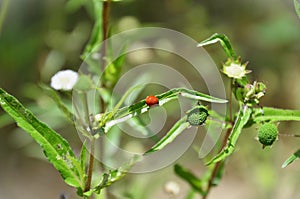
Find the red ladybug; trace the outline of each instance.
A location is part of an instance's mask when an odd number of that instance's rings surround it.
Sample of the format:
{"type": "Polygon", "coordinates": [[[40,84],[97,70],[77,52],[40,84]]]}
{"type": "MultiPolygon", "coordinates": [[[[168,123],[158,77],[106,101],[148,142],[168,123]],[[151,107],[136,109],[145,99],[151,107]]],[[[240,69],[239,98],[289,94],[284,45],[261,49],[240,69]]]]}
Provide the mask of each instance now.
{"type": "Polygon", "coordinates": [[[145,102],[146,100],[146,104],[149,106],[155,105],[158,104],[159,101],[157,97],[155,96],[149,95],[151,96],[147,96],[145,102]]]}

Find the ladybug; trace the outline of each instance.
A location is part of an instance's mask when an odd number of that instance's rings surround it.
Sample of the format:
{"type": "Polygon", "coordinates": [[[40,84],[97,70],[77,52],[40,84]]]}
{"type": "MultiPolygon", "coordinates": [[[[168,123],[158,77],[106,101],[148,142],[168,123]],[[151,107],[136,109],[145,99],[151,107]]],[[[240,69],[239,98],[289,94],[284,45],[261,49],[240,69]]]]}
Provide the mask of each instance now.
{"type": "Polygon", "coordinates": [[[158,104],[159,101],[157,97],[152,95],[148,96],[147,96],[145,100],[147,105],[150,106],[158,104]]]}

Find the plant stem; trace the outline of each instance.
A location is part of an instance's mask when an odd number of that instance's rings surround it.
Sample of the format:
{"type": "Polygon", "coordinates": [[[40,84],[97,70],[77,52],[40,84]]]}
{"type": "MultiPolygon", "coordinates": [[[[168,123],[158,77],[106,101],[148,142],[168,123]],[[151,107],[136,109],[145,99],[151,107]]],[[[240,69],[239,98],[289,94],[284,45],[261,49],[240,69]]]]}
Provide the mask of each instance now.
{"type": "Polygon", "coordinates": [[[91,188],[91,184],[93,171],[94,163],[94,154],[93,156],[95,149],[95,140],[94,137],[91,141],[90,155],[88,169],[88,173],[87,180],[85,186],[85,192],[90,190],[91,188]]]}
{"type": "MultiPolygon", "coordinates": [[[[213,186],[213,183],[215,178],[218,173],[221,166],[223,162],[221,161],[215,164],[211,175],[209,181],[207,188],[205,192],[206,193],[204,197],[203,195],[203,199],[206,199],[210,191],[213,186]]],[[[223,140],[222,146],[219,152],[221,152],[226,145],[227,143],[227,141],[230,135],[232,128],[228,128],[230,129],[227,129],[226,134],[223,140]]],[[[231,126],[233,126],[233,122],[231,121],[230,120],[231,126]]]]}
{"type": "Polygon", "coordinates": [[[107,0],[109,1],[104,1],[103,4],[102,21],[102,48],[101,46],[102,61],[101,65],[102,67],[102,71],[106,70],[105,69],[106,63],[106,54],[107,42],[105,41],[108,37],[108,27],[109,23],[110,7],[111,0],[107,0]]]}
{"type": "MultiPolygon", "coordinates": [[[[95,139],[93,136],[90,141],[91,141],[90,151],[90,155],[88,167],[88,173],[84,192],[89,191],[91,188],[91,184],[93,171],[94,163],[94,157],[95,143],[95,139]]],[[[84,103],[85,115],[86,119],[88,122],[88,128],[89,126],[88,134],[94,135],[93,134],[93,130],[92,123],[89,116],[90,112],[89,113],[88,101],[88,97],[86,92],[84,95],[84,103]]]]}
{"type": "Polygon", "coordinates": [[[231,77],[230,82],[230,92],[229,90],[230,94],[229,98],[230,96],[229,103],[229,119],[231,123],[233,121],[232,114],[233,110],[231,109],[233,108],[232,105],[232,98],[233,92],[232,94],[233,86],[233,80],[231,77]]]}

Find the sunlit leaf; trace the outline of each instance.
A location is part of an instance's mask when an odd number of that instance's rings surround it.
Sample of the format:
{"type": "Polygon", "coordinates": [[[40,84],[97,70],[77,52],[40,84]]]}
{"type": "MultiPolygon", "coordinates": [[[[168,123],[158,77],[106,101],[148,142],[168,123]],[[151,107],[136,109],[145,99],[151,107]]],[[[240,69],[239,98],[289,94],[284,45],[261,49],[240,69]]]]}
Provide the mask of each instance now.
{"type": "Polygon", "coordinates": [[[221,45],[229,58],[233,58],[235,61],[237,58],[237,56],[231,45],[231,44],[227,36],[223,34],[220,34],[216,33],[212,35],[212,36],[205,40],[201,42],[197,45],[198,47],[203,46],[204,46],[218,42],[220,42],[221,45]]]}
{"type": "Polygon", "coordinates": [[[18,126],[30,134],[33,139],[43,148],[45,155],[55,168],[59,171],[66,183],[70,185],[78,188],[82,187],[82,182],[81,174],[82,172],[78,170],[77,166],[79,163],[67,141],[61,136],[49,127],[44,123],[40,121],[27,109],[15,98],[4,91],[5,90],[0,89],[0,104],[5,111],[17,122],[18,126]]]}
{"type": "Polygon", "coordinates": [[[227,144],[225,148],[211,160],[206,164],[209,165],[223,160],[234,152],[235,145],[239,137],[244,126],[248,121],[250,117],[252,110],[252,109],[245,105],[242,105],[240,108],[239,113],[236,119],[232,130],[227,142],[227,144]]]}
{"type": "MultiPolygon", "coordinates": [[[[160,94],[156,95],[156,96],[159,100],[159,106],[161,106],[170,101],[178,98],[178,95],[188,98],[203,101],[215,103],[227,103],[227,100],[223,99],[221,99],[207,95],[197,91],[191,90],[184,88],[175,88],[160,94]]],[[[118,110],[114,116],[115,119],[122,118],[127,116],[130,115],[133,117],[138,114],[140,114],[146,111],[148,111],[149,106],[145,103],[145,100],[141,100],[141,101],[129,106],[121,108],[122,109],[118,110]]]]}
{"type": "Polygon", "coordinates": [[[293,154],[282,164],[282,168],[284,168],[291,164],[292,163],[300,157],[300,150],[297,151],[293,154]]]}
{"type": "MultiPolygon", "coordinates": [[[[118,57],[106,66],[103,76],[104,79],[103,80],[104,83],[107,88],[113,88],[119,79],[119,78],[121,74],[123,65],[124,65],[126,53],[125,54],[127,46],[125,44],[122,49],[120,51],[120,56],[118,57]]],[[[109,55],[112,57],[113,57],[113,55],[109,55]]],[[[110,61],[109,59],[108,61],[110,61]]]]}
{"type": "Polygon", "coordinates": [[[300,121],[300,111],[298,110],[293,110],[281,109],[269,107],[264,107],[263,109],[259,108],[255,108],[253,112],[253,116],[252,117],[254,122],[258,123],[263,122],[269,122],[288,121],[300,121]]]}

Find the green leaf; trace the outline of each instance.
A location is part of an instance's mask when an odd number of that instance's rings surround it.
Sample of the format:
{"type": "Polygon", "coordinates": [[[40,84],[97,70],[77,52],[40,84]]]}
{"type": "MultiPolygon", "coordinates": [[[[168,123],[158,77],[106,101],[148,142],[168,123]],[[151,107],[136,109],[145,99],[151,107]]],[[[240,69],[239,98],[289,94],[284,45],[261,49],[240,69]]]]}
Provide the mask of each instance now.
{"type": "Polygon", "coordinates": [[[235,121],[235,123],[232,130],[227,142],[227,144],[225,148],[211,160],[207,163],[205,164],[209,165],[223,160],[227,157],[233,153],[235,145],[239,136],[240,136],[242,130],[245,125],[248,121],[252,112],[252,109],[245,105],[241,105],[240,108],[239,113],[235,121]]]}
{"type": "MultiPolygon", "coordinates": [[[[120,75],[121,75],[122,67],[125,61],[126,51],[126,45],[124,45],[120,52],[120,56],[118,57],[110,63],[108,64],[110,65],[106,66],[103,76],[103,81],[105,84],[107,88],[113,88],[119,79],[120,75]]],[[[113,55],[110,56],[113,57],[113,55]]]]}
{"type": "MultiPolygon", "coordinates": [[[[147,112],[150,108],[151,107],[146,104],[145,100],[142,100],[132,105],[124,107],[120,109],[115,109],[120,107],[121,103],[115,107],[113,111],[109,112],[106,113],[104,119],[100,122],[100,126],[104,126],[105,124],[105,128],[104,131],[107,132],[112,126],[130,119],[140,114],[147,112]]],[[[159,104],[157,105],[161,106],[170,101],[176,99],[180,95],[187,98],[204,101],[216,103],[227,103],[227,100],[214,97],[207,95],[197,91],[191,90],[184,88],[175,88],[163,93],[155,96],[159,99],[159,104]]],[[[126,96],[124,95],[120,102],[122,102],[125,100],[126,96]]],[[[136,86],[132,88],[134,89],[138,88],[136,86]]],[[[129,93],[133,91],[128,91],[129,93]]]]}
{"type": "Polygon", "coordinates": [[[252,117],[254,122],[258,123],[265,122],[269,122],[288,121],[300,121],[300,111],[298,110],[293,110],[281,109],[269,107],[264,107],[263,109],[259,108],[255,108],[252,117]]]}
{"type": "Polygon", "coordinates": [[[70,146],[66,140],[57,133],[42,122],[38,120],[35,116],[20,103],[17,99],[10,95],[0,88],[0,104],[5,111],[16,121],[19,127],[20,127],[30,134],[33,139],[43,148],[45,155],[48,159],[59,172],[67,184],[79,188],[81,187],[83,182],[80,175],[81,171],[78,171],[77,167],[78,161],[75,156],[70,146]]]}
{"type": "Polygon", "coordinates": [[[55,103],[57,106],[65,116],[68,120],[70,123],[74,125],[74,120],[75,116],[73,114],[67,107],[63,102],[61,98],[60,97],[57,92],[48,86],[43,84],[40,84],[40,87],[46,92],[48,96],[52,98],[52,99],[55,103]]]}
{"type": "Polygon", "coordinates": [[[80,165],[82,172],[83,170],[85,174],[86,169],[87,159],[87,149],[85,145],[85,141],[82,146],[82,148],[80,154],[80,165]]]}
{"type": "Polygon", "coordinates": [[[177,163],[174,167],[174,170],[176,174],[187,182],[195,191],[199,192],[202,196],[206,195],[202,187],[202,181],[192,173],[178,164],[177,163]]]}
{"type": "Polygon", "coordinates": [[[137,85],[130,88],[130,89],[126,91],[126,92],[119,101],[114,107],[112,111],[110,112],[106,112],[103,117],[103,118],[100,122],[100,126],[104,126],[107,122],[107,121],[111,120],[118,111],[121,106],[129,95],[135,90],[140,88],[141,87],[143,86],[141,85],[137,85]]]}
{"type": "Polygon", "coordinates": [[[300,157],[300,150],[297,151],[293,154],[282,164],[282,168],[284,168],[291,164],[292,163],[300,157]]]}
{"type": "MultiPolygon", "coordinates": [[[[168,102],[177,98],[179,94],[180,95],[187,98],[198,100],[215,103],[227,103],[227,100],[223,99],[221,99],[207,95],[197,91],[191,90],[184,88],[175,88],[161,94],[156,95],[156,96],[159,100],[159,106],[161,106],[168,102]]],[[[118,110],[114,116],[115,119],[122,118],[127,116],[130,115],[133,117],[144,112],[148,111],[149,107],[145,102],[145,100],[141,100],[141,101],[129,106],[121,108],[122,109],[118,110]]]]}
{"type": "Polygon", "coordinates": [[[85,60],[90,54],[90,53],[94,52],[102,41],[102,2],[98,0],[92,0],[94,9],[94,16],[95,22],[90,39],[84,50],[82,57],[85,60]]]}
{"type": "Polygon", "coordinates": [[[172,142],[179,134],[189,126],[190,126],[189,122],[187,122],[187,116],[183,116],[179,121],[177,121],[167,134],[149,150],[147,152],[146,151],[144,155],[147,155],[156,151],[158,151],[162,149],[168,144],[172,142]]]}
{"type": "Polygon", "coordinates": [[[136,162],[140,160],[140,156],[136,155],[132,157],[132,159],[121,167],[117,169],[113,170],[111,170],[107,173],[104,173],[101,180],[100,184],[93,189],[92,188],[93,192],[94,192],[99,194],[101,190],[102,189],[109,186],[114,183],[120,180],[124,177],[125,177],[128,172],[136,162]]]}
{"type": "Polygon", "coordinates": [[[197,46],[200,47],[218,42],[220,42],[221,45],[229,58],[234,58],[232,59],[237,60],[238,57],[237,56],[231,45],[230,41],[226,35],[222,34],[221,34],[216,33],[212,35],[212,36],[205,40],[199,43],[197,46]]]}
{"type": "Polygon", "coordinates": [[[294,0],[294,6],[297,14],[300,19],[300,2],[299,4],[298,0],[294,0]]]}

